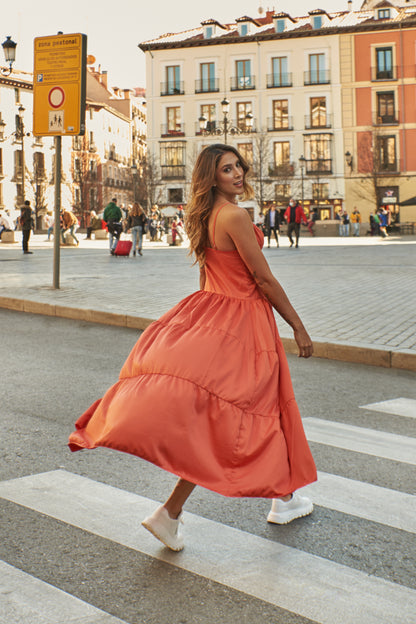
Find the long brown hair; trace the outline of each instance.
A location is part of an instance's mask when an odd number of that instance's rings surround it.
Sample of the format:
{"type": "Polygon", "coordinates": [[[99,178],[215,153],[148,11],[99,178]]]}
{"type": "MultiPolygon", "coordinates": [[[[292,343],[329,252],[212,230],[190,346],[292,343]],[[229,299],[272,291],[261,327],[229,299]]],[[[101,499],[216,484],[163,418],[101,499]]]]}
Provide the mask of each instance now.
{"type": "Polygon", "coordinates": [[[234,147],[223,144],[214,144],[206,147],[201,151],[196,161],[193,171],[191,184],[190,199],[186,208],[186,218],[185,225],[190,244],[190,255],[194,254],[197,262],[202,266],[205,261],[205,249],[208,244],[208,220],[215,202],[216,195],[215,182],[216,171],[220,160],[225,153],[231,152],[237,156],[244,172],[243,186],[244,190],[243,200],[253,198],[254,193],[252,188],[246,179],[249,168],[248,164],[238,151],[234,147]]]}
{"type": "Polygon", "coordinates": [[[130,216],[139,216],[144,213],[144,211],[141,205],[137,202],[135,202],[130,210],[130,216]]]}

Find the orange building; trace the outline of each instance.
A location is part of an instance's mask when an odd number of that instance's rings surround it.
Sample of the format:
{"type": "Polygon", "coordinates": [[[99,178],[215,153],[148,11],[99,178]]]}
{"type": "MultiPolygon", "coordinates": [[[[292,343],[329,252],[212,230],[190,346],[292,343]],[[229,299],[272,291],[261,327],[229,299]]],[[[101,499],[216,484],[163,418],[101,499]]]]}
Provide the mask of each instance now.
{"type": "Polygon", "coordinates": [[[348,37],[352,60],[351,70],[344,72],[344,122],[345,139],[350,171],[346,178],[347,211],[358,205],[364,217],[380,207],[389,208],[392,223],[416,222],[416,208],[409,206],[400,206],[402,202],[416,195],[416,151],[414,147],[416,140],[416,24],[415,13],[384,1],[374,5],[372,18],[360,26],[360,30],[348,37]]]}

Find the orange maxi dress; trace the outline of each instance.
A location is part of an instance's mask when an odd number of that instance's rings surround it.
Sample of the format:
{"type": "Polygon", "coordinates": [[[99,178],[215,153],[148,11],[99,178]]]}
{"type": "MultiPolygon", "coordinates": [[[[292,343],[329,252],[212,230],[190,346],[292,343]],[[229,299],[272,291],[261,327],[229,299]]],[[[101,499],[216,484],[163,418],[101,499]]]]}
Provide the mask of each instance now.
{"type": "MultiPolygon", "coordinates": [[[[215,246],[206,250],[206,286],[184,299],[143,332],[124,364],[118,381],[77,420],[75,432],[70,435],[69,446],[72,451],[102,447],[117,449],[143,458],[180,477],[226,496],[271,498],[285,495],[316,480],[316,469],[305,435],[293,390],[287,361],[270,304],[261,293],[237,251],[219,251],[215,246]]],[[[259,246],[263,246],[263,233],[254,225],[259,246]]]]}

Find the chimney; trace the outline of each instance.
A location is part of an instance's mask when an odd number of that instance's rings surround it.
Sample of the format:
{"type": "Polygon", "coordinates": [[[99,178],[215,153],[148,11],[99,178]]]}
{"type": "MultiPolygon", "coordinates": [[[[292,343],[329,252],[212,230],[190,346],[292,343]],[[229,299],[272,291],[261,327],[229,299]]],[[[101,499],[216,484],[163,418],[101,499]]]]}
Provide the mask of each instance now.
{"type": "Polygon", "coordinates": [[[353,8],[353,4],[352,0],[348,0],[348,11],[351,12],[352,12],[353,8]]]}
{"type": "Polygon", "coordinates": [[[105,70],[103,70],[101,74],[101,83],[106,89],[108,88],[107,77],[107,71],[105,70]]]}
{"type": "Polygon", "coordinates": [[[114,93],[116,97],[119,97],[119,93],[120,91],[119,87],[116,87],[116,86],[112,88],[114,93]]]}
{"type": "Polygon", "coordinates": [[[130,89],[123,89],[124,99],[126,100],[130,100],[130,89]]]}

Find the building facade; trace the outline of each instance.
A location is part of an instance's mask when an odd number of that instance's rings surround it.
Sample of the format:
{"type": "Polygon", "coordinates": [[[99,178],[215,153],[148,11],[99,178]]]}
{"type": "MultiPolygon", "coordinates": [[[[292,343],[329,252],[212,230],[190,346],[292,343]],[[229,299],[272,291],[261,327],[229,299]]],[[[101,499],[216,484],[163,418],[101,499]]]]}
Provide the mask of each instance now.
{"type": "MultiPolygon", "coordinates": [[[[254,185],[261,208],[273,202],[284,207],[291,195],[303,200],[307,209],[318,208],[320,219],[332,219],[341,207],[351,207],[359,200],[361,187],[374,185],[373,165],[364,168],[360,132],[373,131],[373,111],[377,105],[389,107],[388,95],[368,97],[363,88],[374,90],[370,68],[381,55],[377,50],[388,44],[391,30],[409,42],[402,48],[395,44],[394,60],[408,65],[409,92],[402,106],[411,107],[410,74],[415,68],[415,46],[411,43],[416,24],[416,2],[407,2],[402,8],[384,1],[354,12],[350,1],[344,11],[329,14],[319,9],[311,10],[307,16],[298,17],[269,11],[255,19],[244,15],[231,24],[221,24],[212,18],[194,29],[142,43],[140,47],[146,55],[147,101],[150,122],[148,126],[148,148],[158,171],[159,202],[163,204],[186,202],[192,166],[196,155],[209,142],[229,142],[239,148],[252,164],[254,185]]],[[[414,176],[415,168],[409,154],[406,159],[406,171],[398,167],[401,178],[414,176]]],[[[362,202],[365,219],[380,200],[377,194],[373,202],[362,202]]],[[[386,139],[384,149],[391,151],[392,142],[386,139]]],[[[405,123],[410,123],[409,112],[405,123]]]]}

